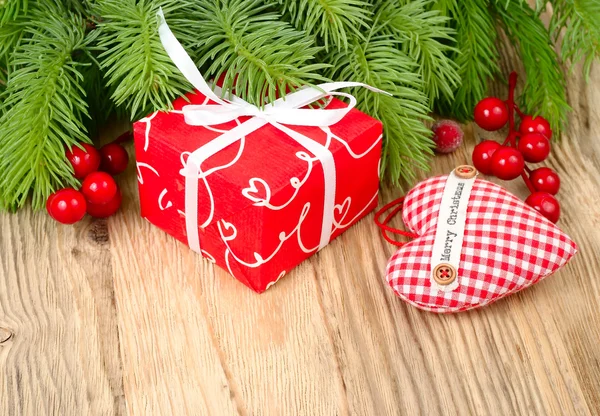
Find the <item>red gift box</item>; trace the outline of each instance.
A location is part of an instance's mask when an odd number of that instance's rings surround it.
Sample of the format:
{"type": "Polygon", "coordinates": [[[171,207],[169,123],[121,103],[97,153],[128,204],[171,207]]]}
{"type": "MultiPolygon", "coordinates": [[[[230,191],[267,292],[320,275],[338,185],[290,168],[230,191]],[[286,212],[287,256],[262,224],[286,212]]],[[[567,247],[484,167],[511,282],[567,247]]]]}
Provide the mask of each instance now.
{"type": "MultiPolygon", "coordinates": [[[[207,159],[202,165],[202,173],[198,179],[198,224],[201,252],[206,258],[222,267],[254,291],[263,292],[291,269],[319,250],[323,219],[325,179],[322,164],[313,154],[279,129],[267,124],[207,159]]],[[[247,121],[249,117],[240,117],[233,122],[211,127],[192,126],[187,124],[181,111],[185,105],[206,103],[205,97],[198,93],[174,101],[174,112],[157,112],[135,123],[134,130],[141,212],[144,218],[184,243],[189,244],[186,229],[185,196],[186,179],[183,172],[190,154],[222,134],[247,121]]],[[[335,238],[376,207],[379,185],[379,167],[381,152],[382,126],[380,122],[353,108],[341,121],[329,128],[297,126],[290,127],[329,149],[335,162],[335,202],[331,239],[335,238]]],[[[333,98],[326,109],[343,108],[346,104],[333,98]]]]}
{"type": "Polygon", "coordinates": [[[236,97],[228,101],[220,98],[222,90],[210,87],[165,22],[161,11],[159,33],[165,50],[182,73],[200,92],[175,101],[173,111],[155,113],[135,123],[134,130],[139,187],[142,216],[228,271],[239,280],[255,291],[262,292],[302,261],[319,250],[374,208],[377,203],[382,133],[382,124],[353,108],[357,100],[337,89],[359,86],[383,93],[365,84],[346,82],[320,84],[317,88],[305,88],[260,109],[236,97]],[[350,99],[349,107],[339,100],[331,100],[324,109],[301,108],[328,95],[343,95],[350,99]]]}

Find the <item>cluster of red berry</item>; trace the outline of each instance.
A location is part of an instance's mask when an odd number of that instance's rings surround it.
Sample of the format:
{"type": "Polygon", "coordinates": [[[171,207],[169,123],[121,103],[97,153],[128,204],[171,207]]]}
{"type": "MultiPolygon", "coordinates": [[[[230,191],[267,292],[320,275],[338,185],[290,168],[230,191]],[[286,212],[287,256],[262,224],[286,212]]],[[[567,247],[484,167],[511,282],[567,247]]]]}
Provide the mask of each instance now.
{"type": "Polygon", "coordinates": [[[129,160],[127,152],[120,143],[128,134],[122,136],[112,143],[106,145],[98,150],[89,144],[81,143],[81,148],[76,146],[66,152],[66,156],[73,167],[75,178],[83,180],[80,190],[69,188],[61,189],[49,196],[46,204],[46,208],[51,217],[62,224],[73,224],[81,220],[86,213],[96,218],[106,218],[117,212],[122,202],[122,194],[113,177],[123,172],[127,167],[129,160]]]}
{"type": "Polygon", "coordinates": [[[475,147],[472,156],[474,166],[482,173],[488,175],[493,175],[503,180],[512,180],[521,176],[531,193],[525,202],[555,224],[558,220],[560,215],[560,206],[555,196],[559,192],[560,182],[558,174],[548,167],[543,167],[532,170],[524,162],[539,163],[546,159],[550,152],[550,140],[552,136],[552,131],[547,120],[540,116],[534,117],[523,114],[514,102],[514,92],[517,80],[517,75],[514,71],[509,78],[509,97],[507,101],[503,101],[495,97],[488,97],[481,100],[476,106],[474,112],[474,119],[478,126],[489,131],[499,130],[509,123],[509,134],[503,144],[490,140],[483,141],[475,147]],[[519,130],[515,129],[514,111],[518,114],[521,119],[519,130]]]}

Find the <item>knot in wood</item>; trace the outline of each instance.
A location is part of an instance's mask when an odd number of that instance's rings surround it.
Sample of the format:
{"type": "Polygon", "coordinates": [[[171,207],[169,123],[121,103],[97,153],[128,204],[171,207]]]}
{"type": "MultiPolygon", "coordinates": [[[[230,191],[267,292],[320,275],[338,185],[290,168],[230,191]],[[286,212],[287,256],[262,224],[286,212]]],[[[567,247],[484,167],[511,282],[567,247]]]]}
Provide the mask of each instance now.
{"type": "Polygon", "coordinates": [[[108,244],[109,240],[109,235],[108,228],[106,220],[102,219],[101,220],[97,220],[92,223],[89,229],[88,234],[89,239],[94,243],[98,245],[103,245],[108,244]]]}
{"type": "Polygon", "coordinates": [[[8,342],[13,336],[14,335],[13,332],[6,328],[0,327],[0,344],[2,344],[8,342]]]}

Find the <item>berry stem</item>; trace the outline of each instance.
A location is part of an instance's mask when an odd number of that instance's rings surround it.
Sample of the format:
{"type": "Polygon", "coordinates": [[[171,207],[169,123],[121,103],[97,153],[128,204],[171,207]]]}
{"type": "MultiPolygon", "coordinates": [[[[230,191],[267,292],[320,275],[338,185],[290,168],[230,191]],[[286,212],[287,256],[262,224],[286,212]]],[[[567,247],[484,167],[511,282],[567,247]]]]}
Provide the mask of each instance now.
{"type": "Polygon", "coordinates": [[[522,177],[527,187],[532,194],[536,192],[536,191],[527,173],[525,171],[521,173],[521,177],[522,177]]]}
{"type": "Polygon", "coordinates": [[[502,145],[504,146],[509,145],[512,147],[516,148],[516,137],[520,136],[519,135],[519,133],[511,130],[502,145]]]}
{"type": "Polygon", "coordinates": [[[517,103],[512,104],[514,105],[514,109],[518,114],[521,119],[525,117],[525,115],[519,108],[516,104],[517,103]]]}
{"type": "Polygon", "coordinates": [[[112,142],[110,143],[115,143],[120,144],[129,141],[133,139],[133,135],[131,131],[127,131],[118,137],[112,142]]]}
{"type": "MultiPolygon", "coordinates": [[[[524,115],[515,103],[514,98],[518,77],[517,71],[513,71],[509,76],[509,80],[508,84],[509,88],[508,100],[506,102],[509,112],[509,133],[502,146],[509,144],[512,148],[517,148],[516,138],[521,134],[515,130],[515,120],[514,113],[517,112],[520,118],[524,118],[524,115]]],[[[531,193],[537,192],[536,191],[529,177],[531,170],[526,164],[521,175],[527,187],[531,193]]]]}
{"type": "MultiPolygon", "coordinates": [[[[509,128],[510,132],[509,137],[515,129],[514,110],[515,112],[516,106],[514,100],[514,95],[517,82],[518,76],[517,72],[513,71],[509,77],[509,92],[507,105],[509,109],[509,128]]],[[[514,142],[514,137],[513,140],[514,142]]]]}

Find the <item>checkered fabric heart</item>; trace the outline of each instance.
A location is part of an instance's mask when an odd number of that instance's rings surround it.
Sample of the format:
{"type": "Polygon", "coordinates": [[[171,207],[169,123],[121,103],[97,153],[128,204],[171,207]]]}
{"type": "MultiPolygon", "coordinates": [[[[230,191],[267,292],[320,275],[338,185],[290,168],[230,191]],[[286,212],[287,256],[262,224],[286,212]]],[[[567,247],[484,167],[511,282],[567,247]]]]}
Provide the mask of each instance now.
{"type": "Polygon", "coordinates": [[[435,238],[438,214],[448,175],[431,178],[419,184],[408,193],[403,203],[403,220],[406,227],[418,237],[401,247],[389,261],[386,273],[388,282],[398,296],[409,303],[421,309],[441,313],[464,311],[485,305],[530,286],[551,274],[568,262],[577,250],[576,244],[553,224],[516,197],[498,185],[476,178],[471,192],[467,210],[464,236],[457,275],[458,287],[451,291],[441,291],[431,285],[431,256],[435,238]]]}

